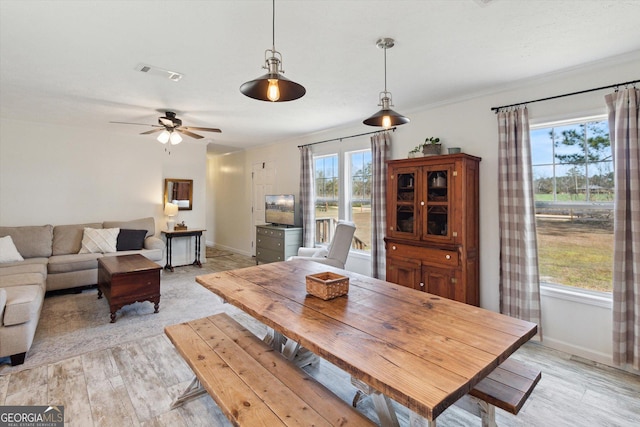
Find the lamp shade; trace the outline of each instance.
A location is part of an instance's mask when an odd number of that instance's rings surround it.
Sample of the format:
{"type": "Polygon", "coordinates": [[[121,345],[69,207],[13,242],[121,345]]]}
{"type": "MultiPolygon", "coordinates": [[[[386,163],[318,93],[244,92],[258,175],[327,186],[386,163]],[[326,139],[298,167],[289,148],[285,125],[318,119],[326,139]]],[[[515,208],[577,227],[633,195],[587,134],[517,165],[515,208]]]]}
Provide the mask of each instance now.
{"type": "Polygon", "coordinates": [[[163,144],[165,144],[169,141],[171,134],[169,131],[165,130],[161,132],[161,133],[157,138],[157,140],[163,144]]]}
{"type": "Polygon", "coordinates": [[[364,124],[371,126],[377,126],[387,128],[394,126],[405,124],[410,122],[410,119],[398,113],[391,109],[381,109],[376,113],[363,121],[364,124]]]}
{"type": "Polygon", "coordinates": [[[241,85],[240,90],[243,94],[251,98],[259,100],[275,102],[282,102],[295,100],[300,98],[306,94],[306,89],[301,85],[285,77],[279,73],[268,73],[264,75],[241,85]],[[275,100],[273,95],[269,97],[269,86],[274,84],[274,79],[279,91],[279,96],[275,100]]]}
{"type": "Polygon", "coordinates": [[[167,216],[172,217],[177,215],[178,213],[178,205],[169,202],[165,204],[164,213],[167,216]]]}

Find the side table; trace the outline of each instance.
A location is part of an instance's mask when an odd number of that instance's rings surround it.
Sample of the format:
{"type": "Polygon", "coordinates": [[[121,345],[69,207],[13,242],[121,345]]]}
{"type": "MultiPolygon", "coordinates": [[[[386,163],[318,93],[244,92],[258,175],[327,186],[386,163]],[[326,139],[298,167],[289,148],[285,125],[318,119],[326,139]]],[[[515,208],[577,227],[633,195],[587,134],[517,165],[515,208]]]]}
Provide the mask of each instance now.
{"type": "Polygon", "coordinates": [[[98,259],[98,300],[104,295],[108,301],[111,315],[111,323],[115,322],[117,311],[124,306],[137,302],[148,301],[154,303],[154,313],[158,313],[160,298],[160,274],[161,266],[139,254],[131,254],[133,255],[107,256],[98,259]]]}
{"type": "Polygon", "coordinates": [[[167,230],[162,230],[161,233],[165,235],[167,240],[166,255],[166,264],[164,268],[173,272],[175,267],[172,264],[172,240],[176,237],[195,237],[195,260],[190,264],[184,264],[187,265],[192,265],[202,267],[200,260],[201,246],[201,239],[202,233],[207,229],[188,229],[184,230],[175,230],[171,231],[167,230]]]}

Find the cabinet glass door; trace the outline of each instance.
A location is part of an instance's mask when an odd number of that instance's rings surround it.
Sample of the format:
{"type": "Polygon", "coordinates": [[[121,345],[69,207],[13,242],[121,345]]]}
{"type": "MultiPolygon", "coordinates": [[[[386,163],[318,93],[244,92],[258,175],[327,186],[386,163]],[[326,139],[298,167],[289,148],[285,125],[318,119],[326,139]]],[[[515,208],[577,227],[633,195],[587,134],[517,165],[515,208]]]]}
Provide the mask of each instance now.
{"type": "Polygon", "coordinates": [[[417,170],[413,169],[414,170],[394,171],[395,186],[391,189],[395,202],[393,208],[395,212],[390,212],[391,215],[390,234],[406,236],[409,235],[418,236],[416,217],[416,203],[417,193],[416,189],[417,179],[417,170]]]}
{"type": "Polygon", "coordinates": [[[451,177],[448,168],[433,168],[426,171],[426,186],[427,190],[426,215],[424,216],[426,223],[423,228],[423,234],[428,238],[442,237],[443,238],[449,238],[450,232],[449,228],[450,222],[450,185],[449,181],[451,177]]]}

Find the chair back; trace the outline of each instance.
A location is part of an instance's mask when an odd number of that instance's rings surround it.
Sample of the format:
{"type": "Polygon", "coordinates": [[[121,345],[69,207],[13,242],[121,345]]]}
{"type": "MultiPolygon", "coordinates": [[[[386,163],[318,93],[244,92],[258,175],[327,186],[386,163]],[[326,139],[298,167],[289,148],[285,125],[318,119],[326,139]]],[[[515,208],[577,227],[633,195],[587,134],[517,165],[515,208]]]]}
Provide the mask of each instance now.
{"type": "Polygon", "coordinates": [[[345,221],[339,221],[336,226],[333,239],[332,239],[326,258],[338,260],[344,265],[346,262],[352,242],[356,227],[354,223],[345,221]]]}

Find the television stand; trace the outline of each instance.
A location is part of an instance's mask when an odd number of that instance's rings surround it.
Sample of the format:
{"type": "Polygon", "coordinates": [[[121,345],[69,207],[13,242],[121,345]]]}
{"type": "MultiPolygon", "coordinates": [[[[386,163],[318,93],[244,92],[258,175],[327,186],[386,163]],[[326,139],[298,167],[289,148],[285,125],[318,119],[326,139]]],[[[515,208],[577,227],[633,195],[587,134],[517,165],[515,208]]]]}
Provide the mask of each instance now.
{"type": "Polygon", "coordinates": [[[260,225],[256,226],[256,264],[284,261],[290,257],[297,255],[298,250],[302,245],[302,228],[293,226],[279,225],[260,225]]]}

